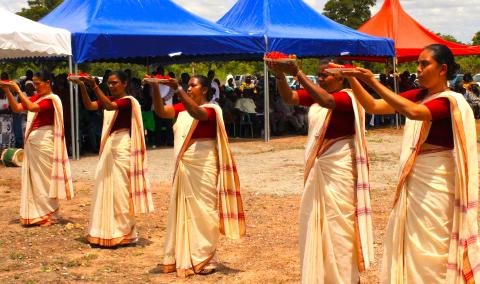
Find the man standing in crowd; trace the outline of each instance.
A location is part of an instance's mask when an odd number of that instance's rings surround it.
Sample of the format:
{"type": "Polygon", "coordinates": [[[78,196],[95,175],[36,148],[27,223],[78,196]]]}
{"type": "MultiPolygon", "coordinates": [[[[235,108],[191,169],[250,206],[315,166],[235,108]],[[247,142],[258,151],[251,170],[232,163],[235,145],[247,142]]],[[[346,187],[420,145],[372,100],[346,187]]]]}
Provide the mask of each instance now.
{"type": "Polygon", "coordinates": [[[209,70],[208,73],[207,79],[211,82],[212,93],[212,97],[210,101],[210,103],[219,105],[218,104],[218,103],[220,96],[220,87],[217,82],[214,81],[215,76],[215,72],[213,70],[209,70]]]}
{"type": "MultiPolygon", "coordinates": [[[[173,146],[173,119],[161,118],[155,115],[155,120],[156,146],[162,146],[164,145],[169,146],[173,146]]],[[[172,105],[173,101],[173,92],[170,92],[170,87],[166,85],[160,84],[159,87],[162,98],[165,105],[172,105]]],[[[156,74],[162,76],[166,75],[163,66],[159,65],[156,70],[156,74]]]]}

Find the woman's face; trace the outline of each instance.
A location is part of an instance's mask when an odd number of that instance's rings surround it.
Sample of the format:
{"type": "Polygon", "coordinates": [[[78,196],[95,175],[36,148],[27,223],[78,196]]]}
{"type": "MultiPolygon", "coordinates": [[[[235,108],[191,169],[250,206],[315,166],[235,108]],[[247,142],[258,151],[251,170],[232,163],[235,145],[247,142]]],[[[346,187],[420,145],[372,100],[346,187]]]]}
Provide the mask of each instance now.
{"type": "Polygon", "coordinates": [[[125,82],[121,82],[121,80],[115,75],[110,75],[107,82],[109,90],[112,95],[116,97],[119,97],[125,94],[125,88],[127,87],[127,83],[125,82]]]}
{"type": "Polygon", "coordinates": [[[50,82],[49,80],[45,81],[43,81],[39,78],[35,76],[33,78],[33,82],[35,89],[39,95],[45,95],[51,93],[51,89],[50,82]]]}
{"type": "Polygon", "coordinates": [[[188,88],[187,95],[193,99],[196,103],[200,105],[204,103],[206,100],[206,96],[208,92],[207,88],[202,86],[197,78],[194,77],[189,80],[188,84],[188,88]]]}
{"type": "Polygon", "coordinates": [[[419,84],[424,88],[428,89],[433,87],[441,82],[446,83],[447,65],[445,64],[440,64],[434,59],[432,55],[432,51],[425,49],[427,50],[423,50],[418,59],[417,71],[419,84]]]}
{"type": "Polygon", "coordinates": [[[343,79],[344,78],[337,74],[332,74],[324,70],[329,67],[327,66],[329,65],[320,65],[317,70],[317,81],[320,86],[321,87],[328,92],[334,92],[339,90],[342,89],[343,85],[343,79]]]}

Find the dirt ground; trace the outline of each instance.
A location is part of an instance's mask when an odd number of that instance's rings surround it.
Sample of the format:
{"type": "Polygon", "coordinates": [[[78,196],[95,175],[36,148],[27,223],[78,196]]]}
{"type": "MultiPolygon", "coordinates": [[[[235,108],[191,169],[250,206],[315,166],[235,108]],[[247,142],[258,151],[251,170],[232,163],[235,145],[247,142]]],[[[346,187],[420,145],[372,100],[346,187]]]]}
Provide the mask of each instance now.
{"type": "MultiPolygon", "coordinates": [[[[231,241],[221,237],[217,256],[221,266],[217,273],[207,276],[195,276],[182,281],[173,274],[153,274],[148,272],[162,259],[170,186],[173,169],[173,149],[156,149],[148,151],[149,169],[154,195],[155,213],[138,216],[138,228],[141,239],[137,245],[111,249],[93,248],[87,244],[84,236],[88,222],[94,173],[98,157],[86,157],[72,163],[76,196],[72,201],[61,201],[60,215],[63,219],[60,224],[48,227],[23,227],[19,224],[20,168],[6,168],[0,165],[0,262],[0,283],[88,282],[125,283],[167,283],[174,282],[203,283],[299,283],[298,216],[302,187],[304,145],[306,137],[275,138],[270,142],[243,140],[232,141],[232,149],[238,166],[247,220],[247,236],[239,241],[231,241]]],[[[397,175],[401,135],[401,130],[389,129],[378,129],[367,132],[367,139],[369,150],[372,188],[371,192],[375,233],[375,248],[377,262],[381,256],[384,231],[391,205],[397,175]]],[[[370,270],[362,274],[362,283],[377,283],[378,267],[376,262],[370,270]]]]}

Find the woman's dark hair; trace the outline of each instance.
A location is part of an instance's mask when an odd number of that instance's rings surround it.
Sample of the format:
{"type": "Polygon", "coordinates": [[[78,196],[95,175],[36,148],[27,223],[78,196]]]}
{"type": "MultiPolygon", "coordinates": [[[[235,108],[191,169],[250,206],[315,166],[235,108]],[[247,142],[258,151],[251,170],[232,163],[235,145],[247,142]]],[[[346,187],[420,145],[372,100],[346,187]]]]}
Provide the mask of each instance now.
{"type": "Polygon", "coordinates": [[[0,75],[0,79],[3,80],[9,80],[9,76],[8,73],[4,72],[3,71],[0,75]]]}
{"type": "Polygon", "coordinates": [[[472,91],[475,95],[479,96],[480,94],[480,87],[477,85],[472,85],[472,91]]]}
{"type": "Polygon", "coordinates": [[[196,78],[202,86],[202,87],[206,87],[208,90],[206,97],[207,101],[209,101],[212,99],[213,93],[211,86],[211,81],[206,77],[202,75],[194,75],[190,78],[196,78]]]}
{"type": "Polygon", "coordinates": [[[108,78],[110,75],[112,71],[110,69],[106,69],[108,70],[105,70],[102,81],[102,83],[104,82],[106,83],[108,79],[108,78]]]}
{"type": "MultiPolygon", "coordinates": [[[[351,64],[351,62],[335,57],[328,57],[320,59],[319,65],[326,65],[329,63],[339,64],[340,65],[351,64]]],[[[348,80],[345,77],[343,83],[343,88],[349,88],[348,80]]]]}
{"type": "Polygon", "coordinates": [[[465,75],[464,73],[463,80],[465,83],[469,83],[473,81],[473,78],[471,73],[466,73],[465,75]]]}
{"type": "Polygon", "coordinates": [[[442,44],[431,44],[424,48],[424,50],[428,50],[432,52],[432,56],[440,65],[445,64],[447,65],[447,80],[453,80],[455,77],[460,67],[455,61],[454,55],[453,54],[451,50],[446,46],[442,44]]]}
{"type": "Polygon", "coordinates": [[[123,72],[125,71],[117,70],[119,71],[114,71],[109,74],[109,76],[115,75],[122,83],[128,83],[129,78],[127,73],[123,72]]]}
{"type": "Polygon", "coordinates": [[[34,77],[36,77],[43,82],[51,81],[50,82],[50,84],[51,86],[54,81],[54,75],[51,73],[47,71],[39,71],[41,72],[36,72],[34,75],[34,77]]]}
{"type": "Polygon", "coordinates": [[[181,75],[181,79],[182,83],[188,83],[188,82],[190,78],[189,74],[187,73],[182,73],[181,75]]]}

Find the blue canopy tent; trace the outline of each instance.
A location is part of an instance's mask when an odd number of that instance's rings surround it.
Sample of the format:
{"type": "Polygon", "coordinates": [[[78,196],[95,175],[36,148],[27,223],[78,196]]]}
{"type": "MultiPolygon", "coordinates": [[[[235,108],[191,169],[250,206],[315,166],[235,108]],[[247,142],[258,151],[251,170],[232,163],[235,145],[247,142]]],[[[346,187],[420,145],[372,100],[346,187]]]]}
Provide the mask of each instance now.
{"type": "Polygon", "coordinates": [[[261,43],[252,36],[243,35],[194,15],[169,0],[66,0],[54,10],[40,21],[44,24],[69,30],[72,34],[73,61],[77,63],[88,61],[116,61],[120,60],[133,61],[140,58],[168,58],[169,54],[178,54],[178,58],[198,56],[209,56],[227,54],[235,55],[242,54],[247,55],[262,52],[261,43]]]}
{"type": "Polygon", "coordinates": [[[264,51],[280,51],[285,53],[294,54],[300,57],[355,55],[383,57],[394,57],[394,42],[390,39],[376,37],[365,34],[335,22],[320,14],[301,0],[239,0],[217,23],[234,30],[254,36],[260,36],[265,38],[264,51]]]}
{"type": "MultiPolygon", "coordinates": [[[[389,39],[370,36],[337,23],[320,14],[301,0],[239,0],[217,23],[231,29],[251,35],[264,38],[263,48],[264,52],[279,51],[289,54],[295,54],[299,57],[309,57],[355,55],[382,57],[393,57],[395,53],[393,40],[389,39]]],[[[268,113],[268,70],[265,65],[265,113],[268,113]]],[[[269,138],[269,127],[268,115],[265,115],[265,122],[266,142],[269,138]]]]}
{"type": "MultiPolygon", "coordinates": [[[[44,24],[65,29],[71,32],[73,60],[75,64],[75,73],[78,72],[78,63],[90,61],[121,61],[141,63],[156,61],[167,62],[171,61],[180,62],[199,60],[215,60],[238,56],[247,57],[256,56],[263,52],[262,39],[242,34],[208,21],[192,14],[169,0],[66,0],[39,22],[44,24]]],[[[77,158],[79,158],[79,148],[78,103],[76,109],[77,117],[76,134],[77,158]]]]}

